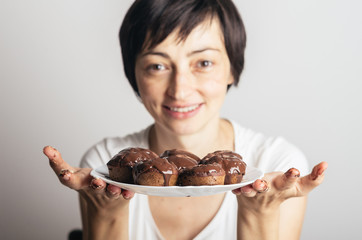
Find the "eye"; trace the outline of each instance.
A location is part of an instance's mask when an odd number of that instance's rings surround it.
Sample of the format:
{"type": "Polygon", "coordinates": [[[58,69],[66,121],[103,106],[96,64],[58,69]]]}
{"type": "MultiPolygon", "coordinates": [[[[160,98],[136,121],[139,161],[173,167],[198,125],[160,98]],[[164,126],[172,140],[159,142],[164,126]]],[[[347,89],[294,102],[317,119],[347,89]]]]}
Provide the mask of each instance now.
{"type": "Polygon", "coordinates": [[[207,68],[212,66],[214,64],[210,61],[206,60],[203,60],[198,62],[198,67],[203,68],[207,68]]]}
{"type": "Polygon", "coordinates": [[[160,64],[153,64],[149,66],[148,65],[147,70],[154,71],[161,71],[166,69],[166,67],[164,65],[160,64]]]}

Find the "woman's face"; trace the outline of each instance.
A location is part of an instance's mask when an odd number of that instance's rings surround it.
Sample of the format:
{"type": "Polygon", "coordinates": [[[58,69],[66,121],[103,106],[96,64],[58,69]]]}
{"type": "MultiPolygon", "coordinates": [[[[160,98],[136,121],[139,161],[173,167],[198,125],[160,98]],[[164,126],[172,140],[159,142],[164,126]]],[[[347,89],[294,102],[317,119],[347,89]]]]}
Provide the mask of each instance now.
{"type": "Polygon", "coordinates": [[[176,134],[181,135],[185,135],[194,133],[201,129],[211,122],[218,122],[220,109],[227,91],[227,85],[233,82],[228,56],[224,44],[222,32],[218,21],[214,20],[210,21],[206,21],[194,29],[184,41],[179,41],[176,31],[154,48],[145,50],[137,57],[136,64],[136,79],[140,95],[144,105],[155,120],[156,125],[171,131],[176,134]]]}

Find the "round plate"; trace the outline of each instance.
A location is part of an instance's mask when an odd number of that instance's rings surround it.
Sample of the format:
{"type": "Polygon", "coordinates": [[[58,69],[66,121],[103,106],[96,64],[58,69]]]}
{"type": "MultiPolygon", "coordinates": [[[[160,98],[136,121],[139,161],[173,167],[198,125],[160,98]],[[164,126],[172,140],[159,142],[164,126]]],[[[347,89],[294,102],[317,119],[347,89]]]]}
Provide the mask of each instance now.
{"type": "Polygon", "coordinates": [[[148,186],[132,184],[128,184],[114,181],[108,178],[108,169],[106,165],[105,165],[91,171],[91,175],[96,178],[99,178],[108,183],[118,187],[132,191],[138,193],[148,195],[158,196],[173,197],[180,197],[201,196],[212,195],[236,189],[247,185],[254,182],[257,179],[263,177],[263,172],[258,169],[253,167],[247,166],[245,174],[241,182],[237,184],[223,185],[201,186],[148,186]]]}

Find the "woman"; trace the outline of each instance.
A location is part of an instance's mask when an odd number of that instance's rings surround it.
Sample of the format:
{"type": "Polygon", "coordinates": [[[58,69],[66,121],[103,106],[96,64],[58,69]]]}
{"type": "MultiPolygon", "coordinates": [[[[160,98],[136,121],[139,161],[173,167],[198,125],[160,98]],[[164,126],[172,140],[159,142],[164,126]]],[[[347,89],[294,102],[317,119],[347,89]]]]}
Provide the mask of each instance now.
{"type": "Polygon", "coordinates": [[[233,121],[220,118],[220,110],[229,87],[237,84],[244,65],[244,51],[246,40],[243,23],[233,3],[228,0],[183,0],[178,1],[156,0],[137,0],[130,8],[121,27],[120,36],[125,73],[134,90],[154,120],[153,124],[140,132],[117,138],[108,138],[98,143],[85,154],[81,164],[82,168],[71,167],[62,159],[58,151],[49,146],[44,148],[45,155],[49,158],[51,166],[63,184],[79,192],[82,212],[83,231],[85,239],[269,239],[299,239],[306,203],[306,194],[322,182],[324,172],[327,166],[324,162],[317,165],[309,175],[299,178],[300,172],[307,174],[308,168],[307,163],[302,153],[295,147],[281,138],[269,138],[242,127],[233,121]],[[99,179],[93,179],[89,174],[91,169],[106,164],[111,157],[122,149],[130,146],[148,148],[159,154],[168,149],[180,149],[189,151],[201,157],[216,150],[230,150],[240,153],[248,165],[256,167],[267,173],[264,178],[256,181],[252,184],[228,193],[202,197],[180,198],[172,198],[141,195],[107,184],[99,179]]]}

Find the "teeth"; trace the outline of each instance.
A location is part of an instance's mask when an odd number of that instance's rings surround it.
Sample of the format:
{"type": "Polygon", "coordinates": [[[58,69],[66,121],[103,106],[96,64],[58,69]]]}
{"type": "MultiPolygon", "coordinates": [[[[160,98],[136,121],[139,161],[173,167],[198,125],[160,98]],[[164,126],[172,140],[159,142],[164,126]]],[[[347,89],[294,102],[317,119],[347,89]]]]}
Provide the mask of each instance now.
{"type": "Polygon", "coordinates": [[[182,107],[184,108],[174,107],[170,107],[171,112],[172,111],[185,113],[183,112],[189,112],[194,110],[200,105],[194,105],[196,106],[182,107]]]}

